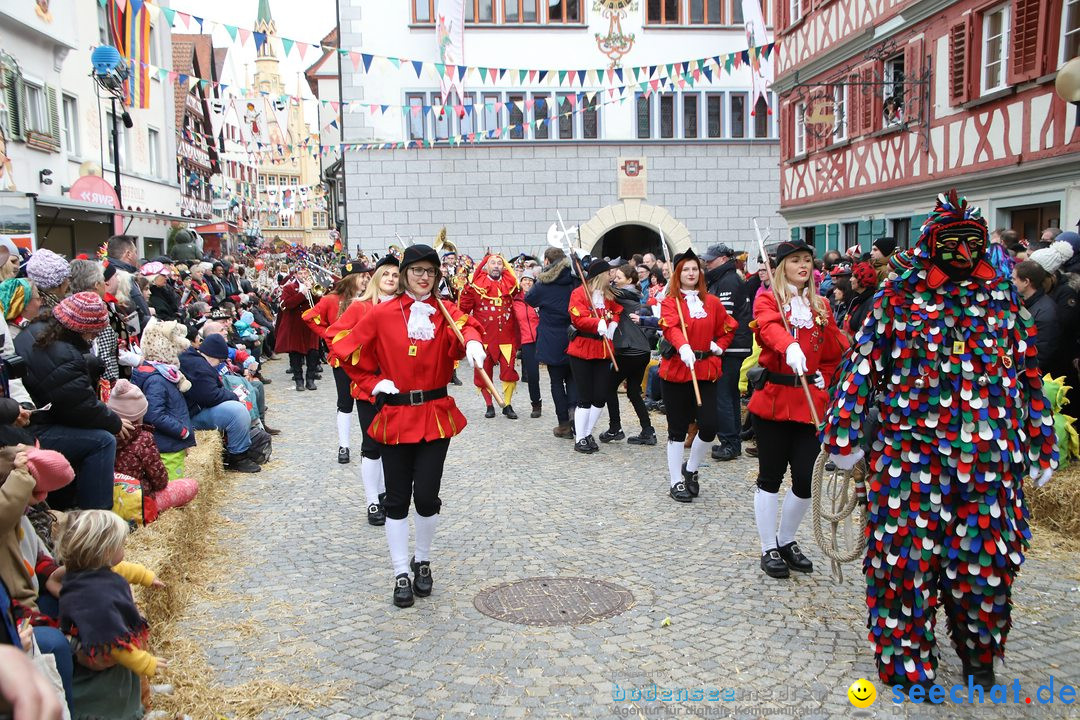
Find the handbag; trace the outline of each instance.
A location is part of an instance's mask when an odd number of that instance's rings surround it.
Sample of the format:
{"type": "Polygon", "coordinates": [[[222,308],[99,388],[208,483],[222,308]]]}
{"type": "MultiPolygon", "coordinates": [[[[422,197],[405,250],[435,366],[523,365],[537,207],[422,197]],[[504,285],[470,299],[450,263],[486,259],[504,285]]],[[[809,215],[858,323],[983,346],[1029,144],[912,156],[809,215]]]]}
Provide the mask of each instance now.
{"type": "Polygon", "coordinates": [[[758,364],[747,370],[746,374],[748,384],[755,390],[762,390],[767,382],[769,375],[769,371],[764,367],[758,364]]]}

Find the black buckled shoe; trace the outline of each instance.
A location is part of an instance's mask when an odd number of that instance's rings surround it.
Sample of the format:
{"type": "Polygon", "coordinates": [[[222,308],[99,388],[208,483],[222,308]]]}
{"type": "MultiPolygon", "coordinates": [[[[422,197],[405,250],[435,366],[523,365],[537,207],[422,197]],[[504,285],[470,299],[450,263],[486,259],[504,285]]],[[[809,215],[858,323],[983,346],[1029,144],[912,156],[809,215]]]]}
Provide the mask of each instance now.
{"type": "Polygon", "coordinates": [[[348,464],[350,461],[350,449],[346,447],[339,447],[337,455],[337,459],[339,464],[348,464]]]}
{"type": "Polygon", "coordinates": [[[460,386],[464,383],[459,379],[455,370],[452,375],[451,382],[454,386],[460,386]]]}
{"type": "Polygon", "coordinates": [[[411,561],[411,567],[414,575],[413,584],[413,589],[416,595],[420,597],[426,597],[430,595],[432,591],[433,583],[429,561],[417,561],[414,557],[411,561]]]}
{"type": "Polygon", "coordinates": [[[642,428],[640,435],[627,437],[627,443],[633,445],[648,445],[653,446],[658,443],[654,428],[650,427],[642,428]]]}
{"type": "Polygon", "coordinates": [[[490,419],[495,417],[496,415],[493,405],[488,405],[485,413],[484,417],[490,419]]]}
{"type": "Polygon", "coordinates": [[[375,526],[381,526],[385,525],[386,516],[382,505],[378,504],[370,504],[367,509],[367,518],[370,525],[375,526]]]}
{"type": "Polygon", "coordinates": [[[813,569],[813,564],[801,551],[796,542],[792,542],[778,547],[777,551],[787,566],[792,570],[804,573],[810,573],[813,569]]]}
{"type": "Polygon", "coordinates": [[[588,438],[584,438],[574,443],[574,451],[585,454],[592,454],[596,452],[589,443],[588,438]]]}
{"type": "Polygon", "coordinates": [[[592,435],[588,435],[585,439],[592,451],[595,452],[599,451],[599,446],[596,440],[592,435]]]}
{"type": "Polygon", "coordinates": [[[780,579],[790,577],[789,568],[777,549],[772,549],[765,553],[761,557],[761,568],[765,573],[771,577],[780,579]]]}
{"type": "Polygon", "coordinates": [[[669,493],[672,498],[678,502],[683,503],[692,503],[693,497],[689,492],[684,482],[680,482],[671,487],[669,493]]]}
{"type": "Polygon", "coordinates": [[[686,463],[684,462],[681,469],[682,474],[686,488],[691,497],[698,497],[700,488],[699,481],[699,475],[698,471],[690,472],[687,470],[686,463]]]}
{"type": "Polygon", "coordinates": [[[614,430],[610,429],[599,434],[599,441],[603,443],[608,443],[620,440],[625,439],[625,433],[620,429],[616,429],[614,430]]]}
{"type": "Polygon", "coordinates": [[[400,608],[404,608],[411,607],[414,603],[414,595],[413,588],[407,573],[403,573],[396,576],[393,597],[393,601],[394,605],[400,608]]]}
{"type": "Polygon", "coordinates": [[[511,405],[507,404],[502,410],[502,414],[509,419],[514,420],[518,419],[518,415],[516,413],[513,409],[511,405]]]}

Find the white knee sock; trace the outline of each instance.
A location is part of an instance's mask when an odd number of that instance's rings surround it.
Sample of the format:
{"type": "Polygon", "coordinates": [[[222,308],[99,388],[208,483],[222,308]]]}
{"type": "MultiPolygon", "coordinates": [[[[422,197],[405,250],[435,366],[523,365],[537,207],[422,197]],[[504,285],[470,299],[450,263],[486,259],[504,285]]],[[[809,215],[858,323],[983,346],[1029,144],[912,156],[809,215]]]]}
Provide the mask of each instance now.
{"type": "Polygon", "coordinates": [[[777,548],[776,527],[776,518],[778,506],[778,493],[770,493],[758,488],[755,491],[754,502],[755,516],[763,553],[777,548]]]}
{"type": "Polygon", "coordinates": [[[437,514],[427,517],[418,514],[414,515],[416,530],[415,558],[418,561],[430,560],[431,546],[436,530],[439,515],[437,514]]]}
{"type": "Polygon", "coordinates": [[[711,447],[711,443],[705,442],[701,440],[700,436],[695,436],[690,449],[689,457],[687,461],[687,468],[688,472],[693,472],[698,470],[705,455],[711,447]]]}
{"type": "Polygon", "coordinates": [[[667,446],[667,454],[670,479],[670,486],[673,487],[678,483],[682,481],[681,468],[684,446],[683,442],[668,441],[667,446]]]}
{"type": "Polygon", "coordinates": [[[337,411],[337,428],[339,439],[339,447],[346,448],[350,448],[351,421],[352,417],[352,413],[345,413],[337,411]]]}
{"type": "Polygon", "coordinates": [[[589,435],[588,423],[590,415],[590,408],[575,408],[574,418],[575,430],[575,442],[579,441],[589,435]]]}
{"type": "Polygon", "coordinates": [[[777,538],[779,545],[783,546],[794,541],[797,530],[811,503],[811,499],[798,498],[790,490],[785,497],[782,508],[779,532],[777,538]]]}
{"type": "Polygon", "coordinates": [[[385,483],[385,473],[382,459],[380,457],[377,461],[378,477],[378,490],[379,494],[385,494],[386,490],[385,483]]]}
{"type": "Polygon", "coordinates": [[[394,575],[396,576],[409,571],[409,523],[407,517],[399,520],[387,517],[385,524],[386,533],[394,575]]]}
{"type": "Polygon", "coordinates": [[[361,457],[361,476],[364,488],[366,504],[378,504],[379,482],[381,478],[381,460],[361,457]]]}
{"type": "Polygon", "coordinates": [[[588,434],[592,434],[604,409],[603,407],[589,407],[589,418],[588,422],[589,426],[588,434]]]}

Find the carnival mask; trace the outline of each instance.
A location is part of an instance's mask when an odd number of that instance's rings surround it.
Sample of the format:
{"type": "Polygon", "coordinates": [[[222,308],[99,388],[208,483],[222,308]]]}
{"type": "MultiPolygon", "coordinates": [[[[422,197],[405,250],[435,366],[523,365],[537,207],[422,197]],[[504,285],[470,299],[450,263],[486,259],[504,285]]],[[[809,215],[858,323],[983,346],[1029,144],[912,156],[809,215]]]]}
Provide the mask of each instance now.
{"type": "Polygon", "coordinates": [[[947,278],[957,282],[973,277],[982,281],[995,277],[995,272],[985,257],[987,242],[987,226],[978,208],[967,205],[966,198],[958,199],[955,189],[939,196],[937,206],[923,227],[921,240],[925,245],[932,267],[928,275],[928,283],[933,287],[939,287],[947,278]]]}

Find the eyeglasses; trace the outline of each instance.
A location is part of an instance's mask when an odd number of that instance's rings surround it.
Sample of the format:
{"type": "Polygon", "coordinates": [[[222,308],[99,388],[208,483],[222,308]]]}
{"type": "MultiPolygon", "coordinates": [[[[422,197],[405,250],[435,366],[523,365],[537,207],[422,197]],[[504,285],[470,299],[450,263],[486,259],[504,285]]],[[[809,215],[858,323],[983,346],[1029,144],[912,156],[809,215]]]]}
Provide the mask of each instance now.
{"type": "Polygon", "coordinates": [[[412,266],[408,268],[408,270],[411,276],[416,278],[431,277],[435,277],[437,273],[437,269],[422,267],[412,266]]]}

